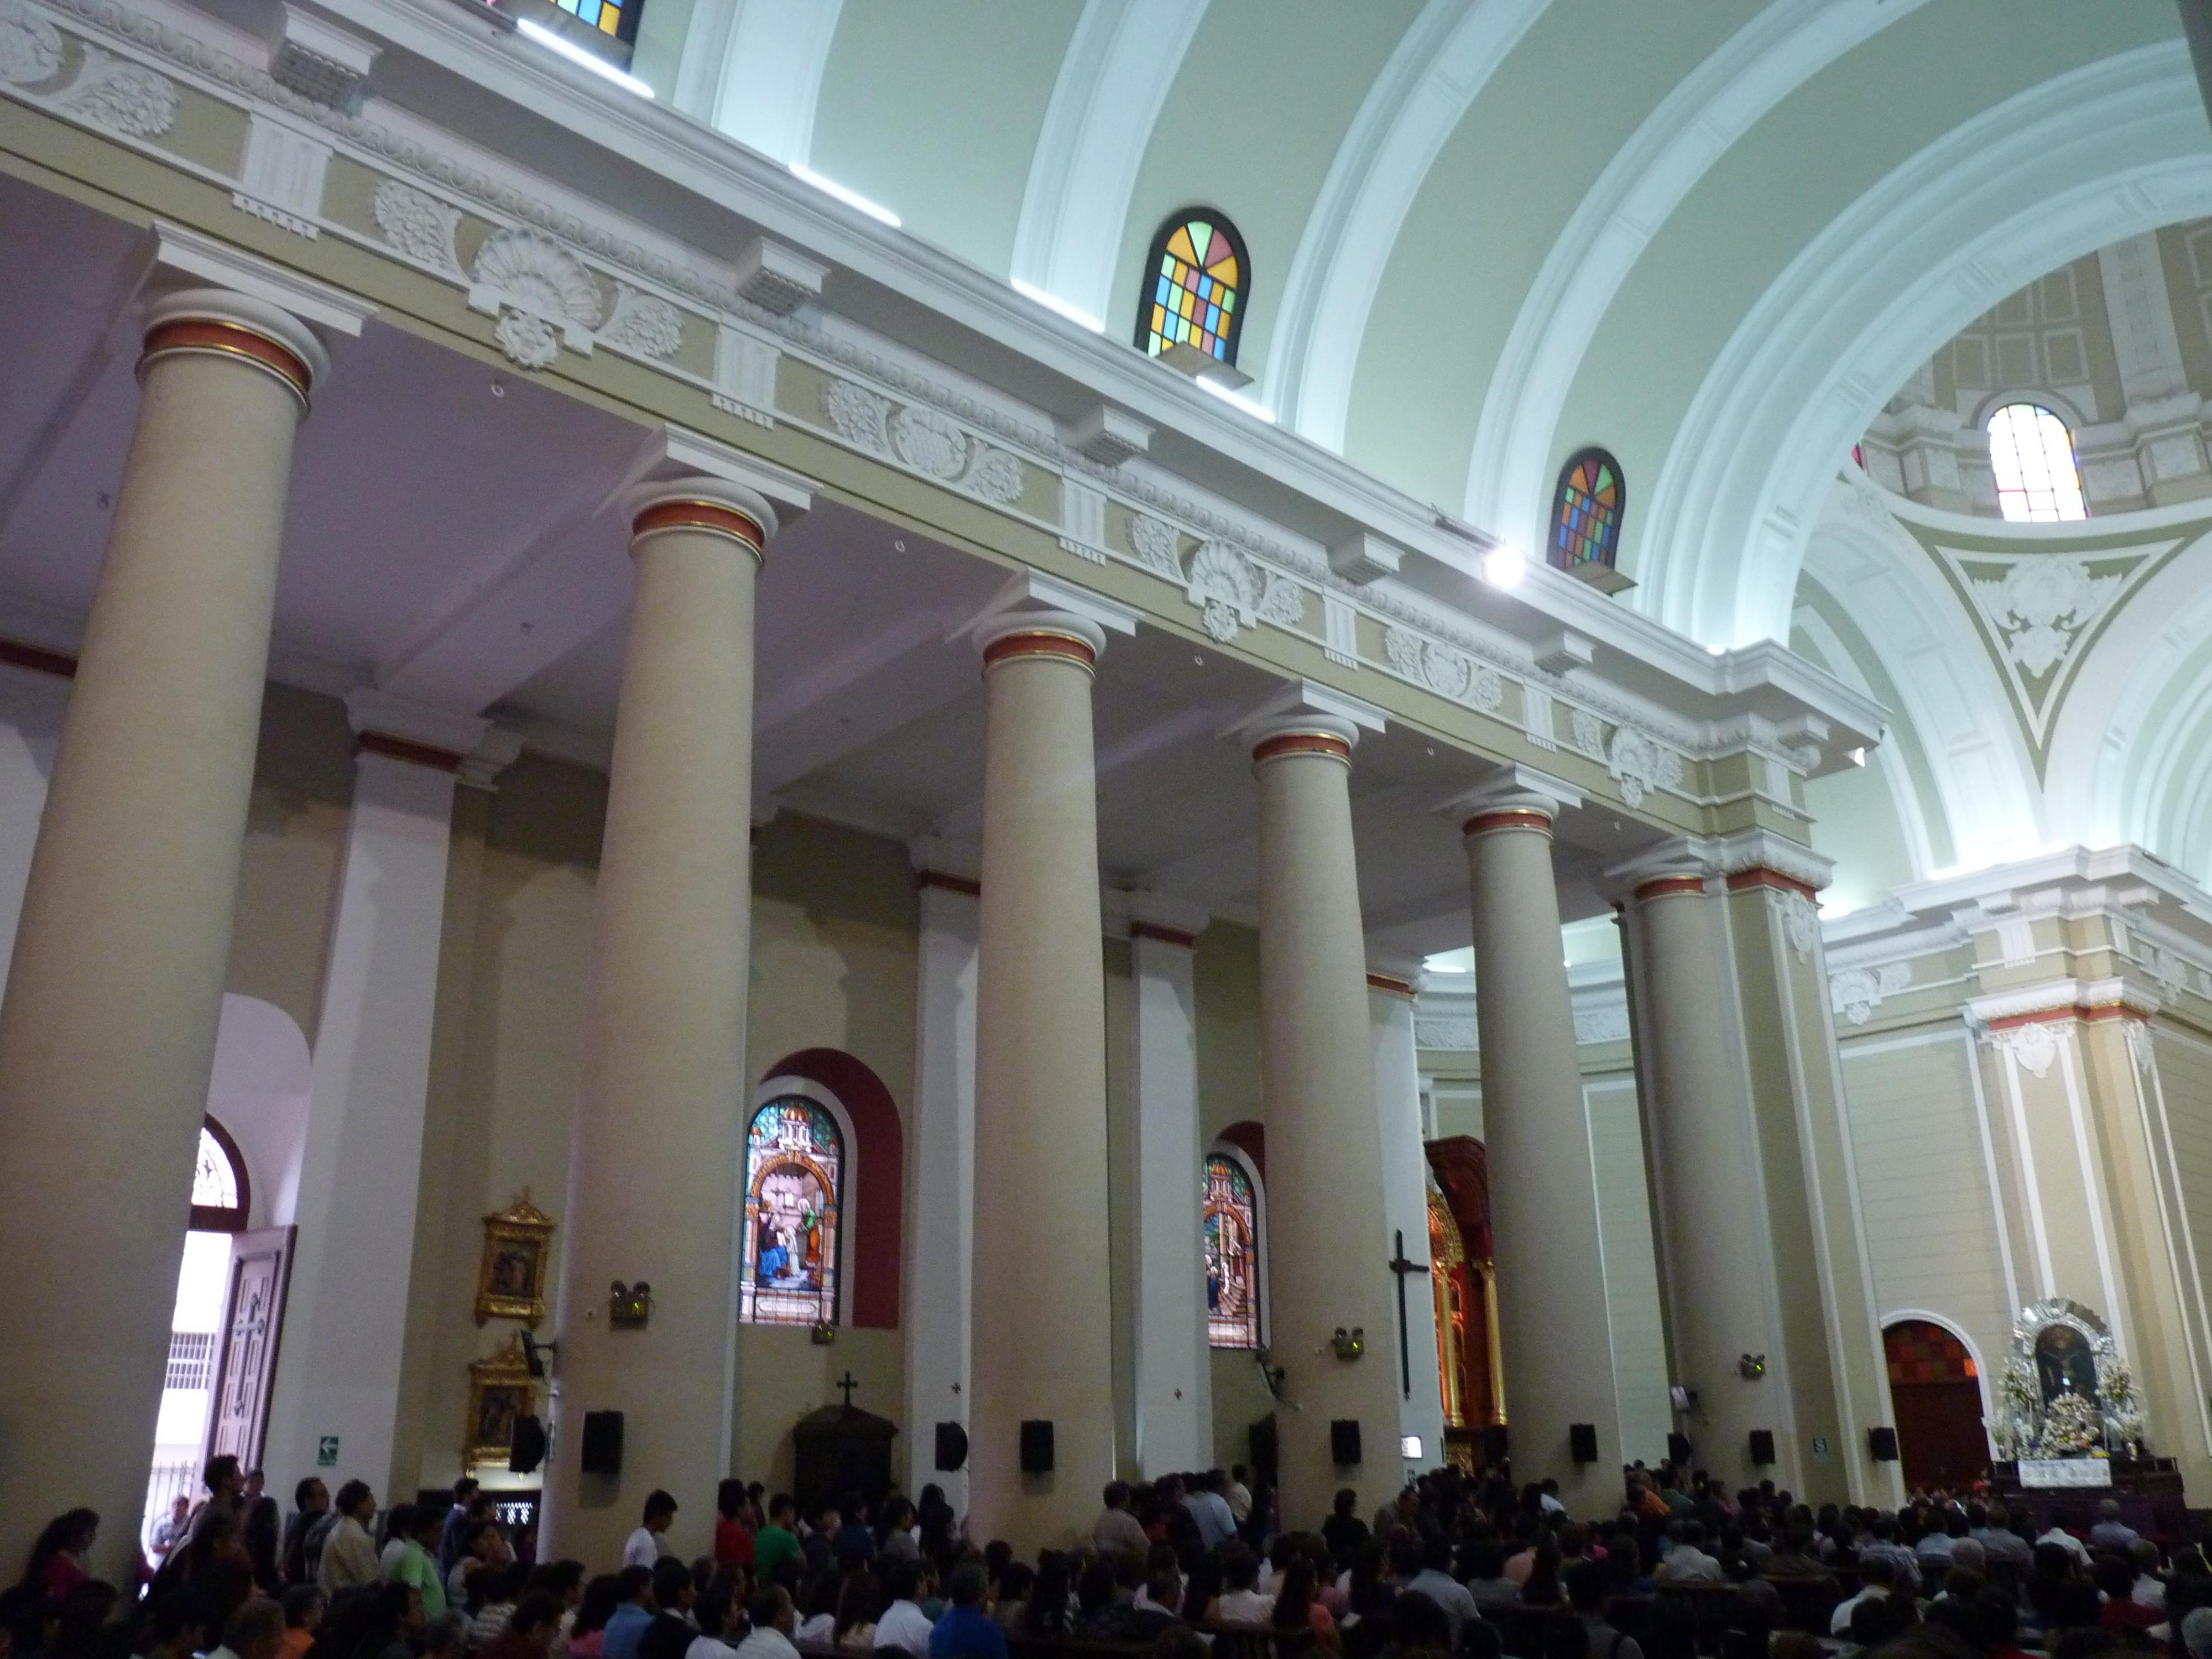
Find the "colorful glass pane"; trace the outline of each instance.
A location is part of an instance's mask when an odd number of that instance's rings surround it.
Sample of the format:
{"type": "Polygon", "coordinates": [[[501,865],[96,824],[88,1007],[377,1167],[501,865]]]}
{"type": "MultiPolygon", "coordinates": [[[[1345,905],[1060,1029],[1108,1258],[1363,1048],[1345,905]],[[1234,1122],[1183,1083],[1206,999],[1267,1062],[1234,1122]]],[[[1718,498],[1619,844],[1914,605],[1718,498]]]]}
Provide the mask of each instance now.
{"type": "Polygon", "coordinates": [[[749,1322],[813,1324],[836,1321],[839,1226],[842,1207],[842,1142],[836,1121],[821,1105],[802,1097],[786,1096],[760,1108],[748,1132],[744,1244],[740,1317],[749,1322]]]}
{"type": "Polygon", "coordinates": [[[1904,1321],[1884,1330],[1884,1341],[1889,1378],[1893,1386],[1973,1380],[1978,1376],[1977,1365],[1963,1343],[1950,1332],[1928,1321],[1904,1321]]]}
{"type": "Polygon", "coordinates": [[[1256,1206],[1251,1182],[1243,1167],[1233,1158],[1218,1153],[1206,1159],[1202,1194],[1209,1343],[1217,1348],[1255,1349],[1261,1346],[1259,1307],[1256,1206]]]}
{"type": "Polygon", "coordinates": [[[1571,459],[1563,471],[1556,496],[1548,555],[1551,564],[1567,570],[1594,562],[1611,566],[1616,556],[1623,515],[1624,495],[1618,464],[1602,450],[1585,450],[1571,459]]]}
{"type": "Polygon", "coordinates": [[[641,3],[641,0],[556,0],[556,3],[583,22],[611,36],[622,36],[624,14],[641,3]]]}
{"type": "Polygon", "coordinates": [[[1177,215],[1163,226],[1146,270],[1157,272],[1140,315],[1138,343],[1152,356],[1177,343],[1189,342],[1222,362],[1234,363],[1241,283],[1241,258],[1233,231],[1208,218],[1177,215]]]}

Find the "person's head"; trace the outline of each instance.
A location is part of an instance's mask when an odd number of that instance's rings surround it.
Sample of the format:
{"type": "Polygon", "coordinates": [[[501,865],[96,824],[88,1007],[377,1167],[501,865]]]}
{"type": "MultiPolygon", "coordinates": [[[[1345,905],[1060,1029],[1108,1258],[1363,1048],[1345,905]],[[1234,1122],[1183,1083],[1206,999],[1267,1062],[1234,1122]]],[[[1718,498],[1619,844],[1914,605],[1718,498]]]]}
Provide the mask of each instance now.
{"type": "Polygon", "coordinates": [[[1257,1557],[1250,1548],[1240,1543],[1231,1543],[1224,1549],[1222,1558],[1222,1569],[1224,1584],[1231,1591],[1249,1591],[1256,1582],[1259,1564],[1257,1557]]]}
{"type": "Polygon", "coordinates": [[[257,1501],[265,1491],[266,1479],[264,1471],[257,1468],[246,1470],[243,1480],[243,1495],[248,1502],[257,1501]]]}
{"type": "Polygon", "coordinates": [[[465,1613],[458,1609],[450,1609],[426,1622],[423,1637],[425,1659],[447,1659],[464,1653],[471,1631],[471,1622],[465,1613]]]}
{"type": "Polygon", "coordinates": [[[2100,1522],[2118,1522],[2122,1515],[2122,1506],[2116,1498],[2108,1498],[2100,1501],[2098,1506],[2098,1515],[2100,1522]]]}
{"type": "Polygon", "coordinates": [[[1337,1492],[1333,1501],[1333,1511],[1336,1516],[1348,1517],[1352,1516],[1358,1502],[1358,1493],[1353,1488],[1345,1487],[1337,1492]]]}
{"type": "Polygon", "coordinates": [[[471,1523],[495,1519],[497,1502],[489,1492],[479,1490],[471,1494],[467,1501],[465,1514],[471,1523]]]}
{"type": "Polygon", "coordinates": [[[443,1530],[444,1516],[434,1504],[425,1504],[413,1506],[396,1506],[392,1527],[394,1535],[405,1535],[426,1549],[434,1549],[443,1530]],[[403,1530],[398,1517],[398,1508],[411,1509],[410,1524],[403,1530]]]}
{"type": "Polygon", "coordinates": [[[472,1477],[463,1475],[454,1481],[452,1489],[455,1504],[466,1505],[480,1490],[480,1483],[472,1477]]]}
{"type": "Polygon", "coordinates": [[[285,1592],[282,1604],[287,1627],[313,1632],[319,1627],[327,1607],[322,1590],[314,1584],[301,1583],[289,1587],[285,1592]]]}
{"type": "Polygon", "coordinates": [[[1108,1483],[1103,1492],[1103,1502],[1107,1510],[1121,1510],[1126,1508],[1130,1499],[1130,1488],[1127,1483],[1116,1480],[1108,1483]]]}
{"type": "Polygon", "coordinates": [[[481,1562],[489,1562],[501,1552],[501,1536],[497,1522],[488,1516],[482,1517],[472,1516],[465,1525],[464,1535],[469,1554],[481,1562]]]}
{"type": "Polygon", "coordinates": [[[888,1601],[917,1601],[921,1576],[919,1560],[902,1557],[892,1559],[886,1563],[882,1577],[883,1590],[888,1601]]]}
{"type": "Polygon", "coordinates": [[[981,1607],[988,1583],[983,1565],[968,1560],[954,1569],[946,1584],[946,1598],[956,1606],[972,1607],[981,1607]]]}
{"type": "Polygon", "coordinates": [[[1427,1595],[1417,1591],[1406,1593],[1396,1597],[1389,1611],[1389,1645],[1397,1651],[1446,1651],[1451,1647],[1449,1620],[1439,1605],[1427,1595]]]}
{"type": "Polygon", "coordinates": [[[796,1625],[794,1605],[789,1594],[781,1584],[771,1583],[756,1593],[749,1605],[749,1617],[755,1629],[775,1629],[788,1637],[796,1625]]]}
{"type": "Polygon", "coordinates": [[[795,1501],[789,1494],[780,1492],[770,1496],[766,1508],[769,1524],[787,1529],[791,1528],[796,1515],[795,1501]]]}
{"type": "Polygon", "coordinates": [[[734,1521],[738,1518],[746,1503],[746,1486],[741,1479],[726,1477],[718,1483],[716,1497],[716,1510],[720,1518],[734,1521]]]}
{"type": "Polygon", "coordinates": [[[313,1514],[327,1510],[331,1502],[328,1488],[319,1478],[311,1475],[301,1479],[295,1486],[295,1508],[302,1513],[313,1514]]]}
{"type": "Polygon", "coordinates": [[[203,1591],[187,1587],[170,1592],[156,1601],[152,1612],[152,1634],[155,1646],[172,1655],[191,1655],[214,1646],[220,1619],[216,1605],[203,1591]]]}
{"type": "Polygon", "coordinates": [[[1178,1613],[1182,1594],[1182,1584],[1180,1574],[1171,1566],[1155,1566],[1147,1576],[1146,1585],[1147,1597],[1155,1607],[1172,1613],[1178,1613]]]}
{"type": "Polygon", "coordinates": [[[340,1514],[364,1524],[374,1516],[376,1506],[373,1491],[367,1482],[357,1479],[348,1480],[341,1486],[336,1496],[335,1505],[340,1514]]]}
{"type": "Polygon", "coordinates": [[[582,1635],[603,1629],[623,1599],[621,1575],[604,1574],[594,1577],[585,1586],[572,1635],[582,1635]]]}
{"type": "Polygon", "coordinates": [[[507,1632],[522,1639],[532,1653],[545,1654],[557,1632],[562,1608],[557,1597],[546,1591],[532,1591],[519,1599],[507,1625],[507,1632]]]}
{"type": "Polygon", "coordinates": [[[1421,1545],[1421,1565],[1425,1569],[1449,1574],[1454,1547],[1450,1539],[1444,1534],[1436,1534],[1427,1537],[1421,1545]]]}
{"type": "Polygon", "coordinates": [[[282,1646],[287,1621],[283,1609],[275,1601],[256,1595],[247,1598],[231,1616],[224,1630],[222,1644],[240,1659],[275,1659],[282,1646]]]}
{"type": "Polygon", "coordinates": [[[188,1517],[190,1508],[190,1498],[185,1494],[179,1493],[172,1499],[171,1517],[175,1522],[183,1522],[188,1517]]]}
{"type": "Polygon", "coordinates": [[[204,1467],[203,1485],[211,1496],[227,1500],[234,1499],[243,1492],[244,1478],[240,1461],[235,1455],[226,1454],[211,1458],[204,1467]]]}
{"type": "Polygon", "coordinates": [[[1851,1644],[1861,1648],[1874,1648],[1901,1633],[1905,1621],[1889,1596],[1869,1597],[1859,1602],[1852,1612],[1847,1632],[1851,1644]]]}
{"type": "Polygon", "coordinates": [[[1886,1593],[1893,1584],[1896,1569],[1892,1559],[1878,1554],[1863,1556],[1857,1563],[1857,1575],[1863,1588],[1881,1589],[1886,1593]]]}
{"type": "Polygon", "coordinates": [[[1603,1565],[1594,1560],[1584,1559],[1575,1562],[1563,1575],[1563,1582],[1569,1601],[1576,1612],[1583,1614],[1595,1614],[1601,1611],[1610,1592],[1610,1581],[1603,1565]]]}
{"type": "Polygon", "coordinates": [[[665,1490],[656,1488],[647,1495],[643,1504],[642,1523],[646,1528],[656,1534],[665,1532],[672,1522],[678,1508],[677,1501],[665,1490]]]}
{"type": "Polygon", "coordinates": [[[694,1620],[702,1635],[716,1638],[723,1637],[736,1610],[734,1589],[726,1576],[719,1580],[697,1599],[693,1608],[694,1620]]]}
{"type": "Polygon", "coordinates": [[[617,1600],[618,1604],[636,1604],[651,1608],[654,1604],[653,1595],[654,1574],[652,1568],[641,1565],[624,1566],[617,1577],[617,1600]]]}
{"type": "Polygon", "coordinates": [[[678,1614],[689,1608],[696,1597],[690,1569],[680,1559],[663,1556],[652,1569],[651,1591],[654,1605],[662,1612],[678,1614]]]}
{"type": "Polygon", "coordinates": [[[99,1522],[98,1513],[88,1508],[76,1508],[65,1512],[49,1522],[41,1531],[32,1548],[23,1582],[37,1583],[44,1573],[49,1562],[57,1555],[65,1553],[82,1555],[89,1550],[96,1536],[99,1522]]]}

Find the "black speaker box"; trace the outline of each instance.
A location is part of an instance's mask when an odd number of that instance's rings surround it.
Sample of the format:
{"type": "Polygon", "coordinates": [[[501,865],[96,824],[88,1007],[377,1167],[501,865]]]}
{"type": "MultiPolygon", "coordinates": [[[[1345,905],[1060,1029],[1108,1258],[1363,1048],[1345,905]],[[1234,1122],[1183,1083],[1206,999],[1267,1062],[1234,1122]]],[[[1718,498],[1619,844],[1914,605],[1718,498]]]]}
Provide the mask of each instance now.
{"type": "Polygon", "coordinates": [[[513,1430],[508,1468],[511,1473],[526,1474],[534,1473],[543,1462],[548,1449],[547,1435],[540,1419],[536,1415],[524,1415],[517,1419],[513,1430]]]}
{"type": "Polygon", "coordinates": [[[957,1421],[944,1421],[935,1425],[934,1468],[940,1472],[957,1471],[963,1466],[969,1451],[969,1437],[963,1426],[957,1421]]]}
{"type": "Polygon", "coordinates": [[[1054,1466],[1054,1422],[1049,1419],[1024,1420],[1020,1426],[1020,1469],[1024,1474],[1050,1473],[1054,1466]]]}
{"type": "Polygon", "coordinates": [[[1873,1460],[1884,1462],[1894,1462],[1899,1460],[1899,1449],[1896,1431],[1893,1426],[1872,1426],[1869,1431],[1869,1451],[1873,1460]]]}
{"type": "Polygon", "coordinates": [[[1771,1431],[1761,1429],[1749,1431],[1749,1457],[1753,1465],[1763,1466],[1771,1465],[1776,1460],[1774,1435],[1771,1431]]]}
{"type": "Polygon", "coordinates": [[[1333,1419],[1330,1425],[1330,1442],[1334,1463],[1340,1468],[1356,1466],[1362,1462],[1362,1440],[1360,1422],[1357,1419],[1333,1419]]]}
{"type": "Polygon", "coordinates": [[[1504,1462],[1510,1455],[1509,1428],[1505,1424],[1486,1425],[1484,1431],[1484,1446],[1486,1463],[1494,1464],[1504,1462]]]}
{"type": "Polygon", "coordinates": [[[1675,1431],[1668,1435],[1668,1460],[1672,1463],[1681,1464],[1691,1462],[1692,1456],[1692,1443],[1686,1435],[1675,1431]]]}
{"type": "Polygon", "coordinates": [[[1571,1457],[1577,1463],[1594,1463],[1598,1458],[1598,1444],[1595,1425],[1591,1424],[1579,1423],[1571,1425],[1569,1432],[1571,1457]]]}
{"type": "Polygon", "coordinates": [[[621,1411],[587,1412],[584,1416],[580,1440],[580,1466],[584,1474],[613,1475],[620,1473],[623,1454],[624,1417],[621,1411]]]}

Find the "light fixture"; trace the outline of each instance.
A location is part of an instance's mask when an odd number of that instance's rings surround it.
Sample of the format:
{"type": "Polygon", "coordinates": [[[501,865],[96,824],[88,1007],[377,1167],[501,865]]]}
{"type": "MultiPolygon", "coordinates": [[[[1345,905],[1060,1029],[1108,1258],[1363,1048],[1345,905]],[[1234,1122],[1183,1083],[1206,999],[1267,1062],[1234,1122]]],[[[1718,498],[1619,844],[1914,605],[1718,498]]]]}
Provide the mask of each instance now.
{"type": "Polygon", "coordinates": [[[1401,1437],[1401,1458],[1411,1461],[1419,1461],[1423,1456],[1423,1442],[1419,1435],[1405,1435],[1401,1437]]]}
{"type": "Polygon", "coordinates": [[[1717,657],[1725,654],[1727,647],[1719,642],[1707,645],[1706,649],[1709,655],[1717,657]]]}
{"type": "Polygon", "coordinates": [[[1846,757],[1850,763],[1855,767],[1863,768],[1867,764],[1867,751],[1864,746],[1852,748],[1846,752],[1846,757]]]}
{"type": "Polygon", "coordinates": [[[1094,333],[1103,333],[1105,325],[1099,319],[1037,286],[1018,278],[1012,278],[1010,285],[1019,294],[1094,333]]]}
{"type": "Polygon", "coordinates": [[[653,88],[644,82],[627,73],[553,30],[526,18],[518,20],[516,27],[522,34],[573,62],[633,93],[650,100],[655,97],[653,88]]]}
{"type": "Polygon", "coordinates": [[[1200,374],[1194,379],[1197,385],[1215,397],[1255,418],[1270,424],[1275,423],[1277,416],[1267,407],[1212,378],[1200,374]]]}
{"type": "Polygon", "coordinates": [[[1488,584],[1503,591],[1511,591],[1521,584],[1527,572],[1527,558],[1517,548],[1507,544],[1501,544],[1488,550],[1483,557],[1482,577],[1488,584]]]}
{"type": "Polygon", "coordinates": [[[801,164],[792,163],[789,169],[795,177],[853,208],[894,228],[900,228],[902,222],[896,213],[801,164]]]}

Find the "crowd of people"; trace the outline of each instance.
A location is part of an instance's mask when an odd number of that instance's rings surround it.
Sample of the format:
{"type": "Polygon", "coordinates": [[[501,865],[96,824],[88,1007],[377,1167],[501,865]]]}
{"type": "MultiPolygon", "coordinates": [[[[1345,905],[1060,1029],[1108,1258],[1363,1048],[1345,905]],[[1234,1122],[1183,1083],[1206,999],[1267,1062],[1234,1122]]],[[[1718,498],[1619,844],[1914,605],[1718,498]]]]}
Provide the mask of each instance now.
{"type": "Polygon", "coordinates": [[[1802,1506],[1770,1484],[1733,1492],[1692,1470],[1631,1468],[1613,1515],[1571,1517],[1554,1482],[1525,1485],[1446,1469],[1425,1475],[1368,1516],[1347,1489],[1312,1530],[1279,1530],[1242,1468],[1112,1484],[1082,1546],[1021,1559],[1003,1541],[975,1542],[934,1485],[914,1502],[894,1491],[872,1506],[856,1493],[801,1513],[791,1497],[732,1479],[720,1483],[711,1553],[689,1562],[668,1552],[677,1500],[654,1491],[615,1571],[592,1576],[576,1560],[537,1561],[532,1528],[511,1536],[490,1495],[465,1479],[447,1501],[380,1506],[365,1482],[301,1481],[288,1517],[234,1458],[215,1459],[198,1505],[181,1504],[148,1531],[137,1585],[118,1587],[92,1575],[100,1517],[74,1510],[44,1528],[16,1584],[0,1595],[0,1659],[803,1659],[805,1654],[866,1654],[878,1659],[1008,1659],[1009,1644],[1144,1649],[1163,1659],[1200,1659],[1224,1638],[1267,1636],[1276,1654],[1376,1659],[1812,1659],[1879,1650],[1885,1659],[2095,1659],[2124,1648],[2212,1659],[2212,1569],[2197,1543],[2139,1536],[2109,1499],[2094,1513],[2063,1511],[2045,1530],[1972,1495],[1918,1494],[1901,1511],[1802,1506]]]}

